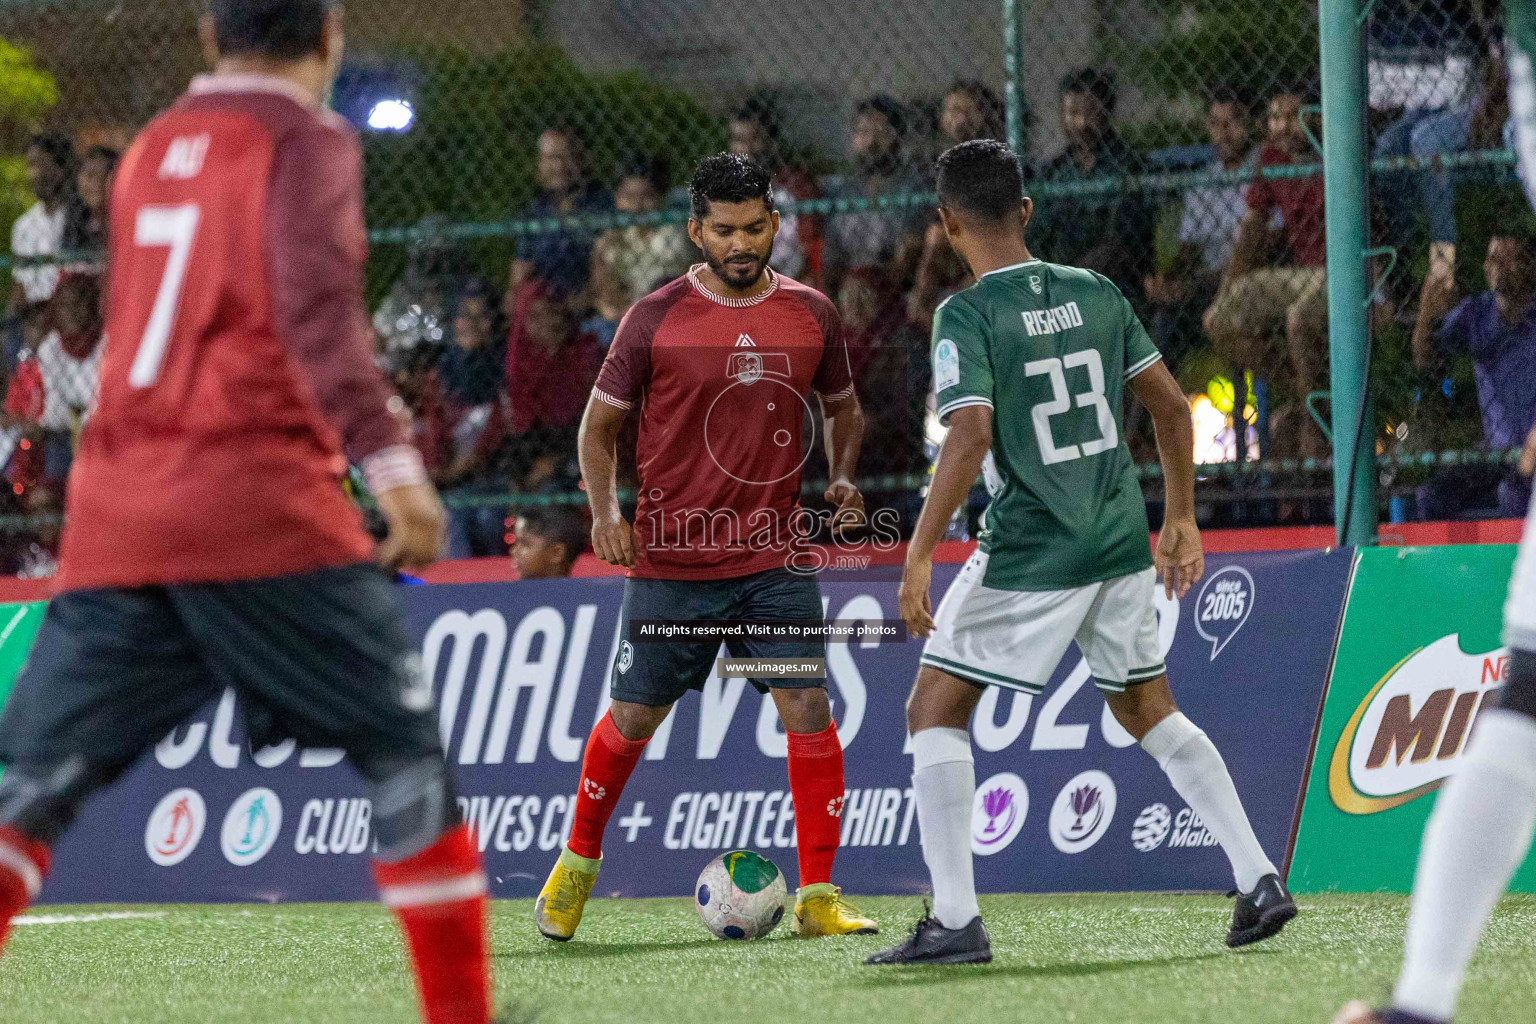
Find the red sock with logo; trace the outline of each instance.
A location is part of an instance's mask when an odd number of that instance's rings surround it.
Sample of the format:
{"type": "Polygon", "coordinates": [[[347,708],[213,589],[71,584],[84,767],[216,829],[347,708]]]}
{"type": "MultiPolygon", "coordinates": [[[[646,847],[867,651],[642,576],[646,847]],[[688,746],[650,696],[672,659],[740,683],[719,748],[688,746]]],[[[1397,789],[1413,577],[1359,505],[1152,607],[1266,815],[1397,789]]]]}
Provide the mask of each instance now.
{"type": "Polygon", "coordinates": [[[2,950],[10,930],[12,920],[25,909],[40,890],[42,879],[48,870],[50,859],[49,849],[43,844],[31,839],[14,828],[0,826],[0,950],[2,950]]]}
{"type": "Polygon", "coordinates": [[[788,732],[788,772],[794,810],[798,850],[799,882],[801,886],[830,882],[833,862],[840,839],[841,821],[845,791],[843,753],[835,722],[822,731],[814,733],[788,732]]]}
{"type": "Polygon", "coordinates": [[[624,787],[642,755],[648,740],[629,740],[618,731],[610,713],[604,715],[591,732],[585,751],[571,834],[567,847],[581,858],[596,859],[601,856],[602,836],[624,787]]]}
{"type": "Polygon", "coordinates": [[[383,903],[394,911],[405,935],[418,985],[423,1019],[428,1024],[486,1024],[489,1020],[489,969],[487,931],[487,883],[480,857],[463,823],[447,831],[429,848],[403,861],[390,863],[374,860],[373,869],[383,903]]]}

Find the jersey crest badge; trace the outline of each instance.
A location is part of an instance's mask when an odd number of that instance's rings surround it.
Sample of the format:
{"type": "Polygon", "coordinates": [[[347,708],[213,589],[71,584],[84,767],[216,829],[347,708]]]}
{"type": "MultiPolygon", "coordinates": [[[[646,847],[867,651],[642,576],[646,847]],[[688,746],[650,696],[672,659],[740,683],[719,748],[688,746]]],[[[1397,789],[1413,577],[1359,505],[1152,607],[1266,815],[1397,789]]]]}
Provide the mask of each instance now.
{"type": "Polygon", "coordinates": [[[1037,295],[1043,294],[1043,289],[1042,278],[1037,275],[1030,275],[1029,279],[1031,290],[1037,295]]]}

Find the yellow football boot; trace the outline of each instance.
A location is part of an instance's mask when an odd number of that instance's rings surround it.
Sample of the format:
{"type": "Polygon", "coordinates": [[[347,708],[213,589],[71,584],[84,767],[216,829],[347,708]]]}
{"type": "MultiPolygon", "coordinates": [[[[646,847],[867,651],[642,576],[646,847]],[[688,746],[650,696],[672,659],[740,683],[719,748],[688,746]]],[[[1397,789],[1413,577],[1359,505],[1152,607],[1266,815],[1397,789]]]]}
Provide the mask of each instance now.
{"type": "Polygon", "coordinates": [[[535,916],[538,929],[544,937],[557,941],[568,941],[573,937],[581,921],[585,905],[590,896],[602,859],[587,859],[563,847],[560,855],[536,901],[535,916]]]}
{"type": "Polygon", "coordinates": [[[794,911],[793,934],[800,937],[857,934],[878,934],[879,928],[876,922],[866,917],[849,901],[843,897],[840,889],[828,882],[801,887],[798,891],[794,911]]]}

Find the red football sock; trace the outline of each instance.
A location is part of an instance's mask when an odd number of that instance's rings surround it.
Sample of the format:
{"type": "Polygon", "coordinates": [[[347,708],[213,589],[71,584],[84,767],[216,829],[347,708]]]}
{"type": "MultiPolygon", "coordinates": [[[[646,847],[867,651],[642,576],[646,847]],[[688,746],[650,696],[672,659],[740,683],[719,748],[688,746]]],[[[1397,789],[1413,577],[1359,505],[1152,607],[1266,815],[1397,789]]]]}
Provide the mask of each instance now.
{"type": "Polygon", "coordinates": [[[601,856],[602,835],[624,787],[641,756],[648,740],[628,740],[619,732],[610,714],[605,714],[593,729],[586,746],[571,835],[567,845],[572,852],[584,858],[595,859],[601,856]]]}
{"type": "Polygon", "coordinates": [[[0,950],[2,950],[11,927],[12,919],[24,910],[40,889],[43,876],[47,873],[50,859],[48,848],[13,828],[0,826],[0,950]]]}
{"type": "Polygon", "coordinates": [[[426,1024],[487,1024],[489,1017],[489,972],[487,930],[487,883],[479,854],[462,823],[442,835],[431,847],[405,860],[393,863],[374,861],[373,869],[383,903],[394,911],[405,934],[418,984],[423,1018],[426,1024]]]}
{"type": "Polygon", "coordinates": [[[829,882],[835,854],[839,844],[844,795],[844,771],[842,747],[834,723],[818,733],[788,732],[788,773],[794,808],[800,880],[800,886],[829,882]]]}

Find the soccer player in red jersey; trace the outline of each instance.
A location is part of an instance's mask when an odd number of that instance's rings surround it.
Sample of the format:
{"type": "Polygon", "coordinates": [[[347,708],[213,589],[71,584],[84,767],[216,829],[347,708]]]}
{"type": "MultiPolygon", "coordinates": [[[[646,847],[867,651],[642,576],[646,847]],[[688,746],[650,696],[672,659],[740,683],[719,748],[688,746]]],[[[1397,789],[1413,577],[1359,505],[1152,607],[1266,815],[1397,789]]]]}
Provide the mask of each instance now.
{"type": "MultiPolygon", "coordinates": [[[[629,569],[621,616],[624,635],[611,680],[612,705],[587,742],[571,836],[536,903],[536,925],[546,937],[563,941],[574,936],[599,868],[603,829],[648,741],[678,699],[708,679],[719,642],[630,643],[627,626],[634,620],[822,620],[822,604],[815,576],[799,568],[794,541],[807,533],[798,498],[806,450],[801,433],[813,391],[820,402],[831,481],[825,497],[837,506],[836,523],[862,520],[862,499],[852,482],[864,426],[837,312],[825,295],[773,272],[768,266],[779,221],[768,172],[746,156],[722,154],[703,161],[692,179],[689,233],[706,261],[636,304],[621,323],[585,413],[580,444],[582,472],[594,517],[592,537],[597,556],[629,569]],[[614,481],[616,444],[626,413],[638,401],[641,406],[637,459],[641,486],[634,527],[622,518],[614,481]]],[[[752,679],[754,687],[771,693],[788,732],[788,773],[795,812],[800,884],[793,928],[798,935],[873,933],[878,927],[844,899],[831,881],[844,793],[842,752],[823,679],[752,679]]],[[[732,640],[726,643],[734,657],[825,658],[825,641],[732,640]]]]}
{"type": "Polygon", "coordinates": [[[408,636],[390,568],[425,566],[437,554],[445,515],[378,368],[362,299],[365,256],[359,146],[344,121],[322,110],[343,46],[340,11],[327,0],[213,0],[201,31],[216,73],[195,79],[187,96],[147,126],[123,160],[110,207],[108,325],[98,404],[84,431],[69,483],[57,590],[0,725],[0,937],[42,886],[51,847],[92,792],[110,783],[146,749],[228,684],[240,694],[254,747],[288,735],[306,746],[343,747],[372,789],[376,880],[405,931],[429,1024],[483,1024],[489,1017],[485,877],[478,853],[458,817],[429,686],[408,636]],[[361,465],[390,528],[377,550],[340,486],[348,460],[361,465]]]}

